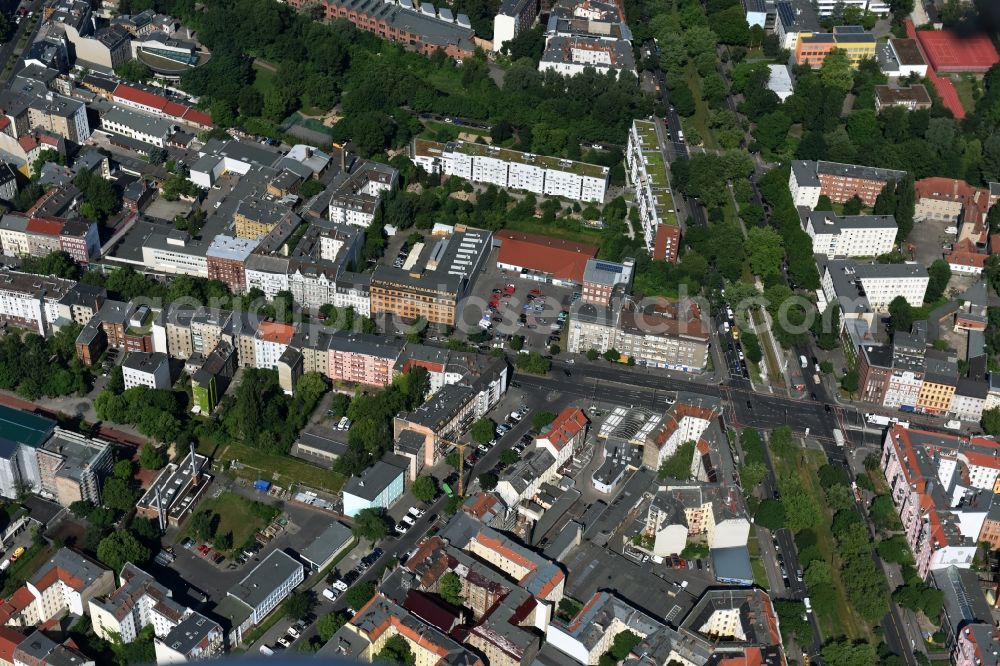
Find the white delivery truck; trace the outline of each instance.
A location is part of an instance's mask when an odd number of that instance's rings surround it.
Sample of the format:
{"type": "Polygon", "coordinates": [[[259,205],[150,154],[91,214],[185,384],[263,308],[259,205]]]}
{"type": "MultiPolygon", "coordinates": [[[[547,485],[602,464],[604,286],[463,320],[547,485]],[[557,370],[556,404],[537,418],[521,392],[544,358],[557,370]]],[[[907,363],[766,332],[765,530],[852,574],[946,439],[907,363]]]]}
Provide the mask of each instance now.
{"type": "Polygon", "coordinates": [[[872,413],[868,413],[866,417],[867,422],[874,425],[887,426],[891,423],[892,419],[889,417],[878,414],[872,413]]]}
{"type": "Polygon", "coordinates": [[[838,447],[844,447],[846,441],[843,432],[839,429],[834,429],[833,433],[835,441],[838,447]]]}

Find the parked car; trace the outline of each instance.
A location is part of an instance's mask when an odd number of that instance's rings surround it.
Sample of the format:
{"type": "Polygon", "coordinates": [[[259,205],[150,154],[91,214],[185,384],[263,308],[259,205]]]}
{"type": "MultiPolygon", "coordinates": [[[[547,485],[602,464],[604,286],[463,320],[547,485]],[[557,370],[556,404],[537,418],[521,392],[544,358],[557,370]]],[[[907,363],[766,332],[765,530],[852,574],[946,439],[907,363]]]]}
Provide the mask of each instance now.
{"type": "Polygon", "coordinates": [[[291,637],[287,635],[281,637],[277,640],[277,644],[285,648],[290,647],[292,640],[290,640],[291,637]]]}

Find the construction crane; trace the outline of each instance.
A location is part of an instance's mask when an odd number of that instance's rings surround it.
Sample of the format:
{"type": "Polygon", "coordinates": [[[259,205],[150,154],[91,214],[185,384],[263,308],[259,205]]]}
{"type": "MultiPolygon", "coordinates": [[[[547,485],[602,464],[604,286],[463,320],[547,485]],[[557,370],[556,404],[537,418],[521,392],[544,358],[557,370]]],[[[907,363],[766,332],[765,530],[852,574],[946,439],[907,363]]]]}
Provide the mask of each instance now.
{"type": "Polygon", "coordinates": [[[465,447],[469,445],[463,442],[451,440],[442,437],[438,438],[445,443],[455,446],[459,454],[458,475],[458,484],[457,493],[458,497],[464,497],[464,473],[465,447]]]}

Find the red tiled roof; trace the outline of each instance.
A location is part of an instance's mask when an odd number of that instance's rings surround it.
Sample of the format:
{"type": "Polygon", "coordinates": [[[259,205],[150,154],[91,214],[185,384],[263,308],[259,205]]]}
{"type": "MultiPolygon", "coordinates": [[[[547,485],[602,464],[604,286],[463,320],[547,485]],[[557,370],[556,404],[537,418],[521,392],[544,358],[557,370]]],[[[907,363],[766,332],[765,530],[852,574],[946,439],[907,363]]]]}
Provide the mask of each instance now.
{"type": "Polygon", "coordinates": [[[25,639],[25,635],[21,633],[13,628],[5,626],[0,626],[0,661],[8,663],[13,663],[13,654],[18,645],[25,639]]]}
{"type": "Polygon", "coordinates": [[[964,239],[955,245],[953,249],[947,256],[947,261],[953,265],[974,267],[982,269],[989,254],[978,252],[973,243],[968,239],[964,239]]]}
{"type": "Polygon", "coordinates": [[[1000,234],[995,234],[990,237],[989,246],[990,253],[993,254],[1000,253],[1000,234]]]}
{"type": "Polygon", "coordinates": [[[161,111],[167,115],[179,118],[183,117],[184,113],[190,109],[187,106],[170,101],[166,101],[161,111]]]}
{"type": "Polygon", "coordinates": [[[588,425],[588,420],[583,411],[576,407],[566,407],[550,425],[550,429],[537,439],[550,442],[557,451],[561,451],[564,446],[588,425]]]}
{"type": "Polygon", "coordinates": [[[189,108],[182,117],[182,119],[190,123],[208,127],[214,126],[211,116],[207,113],[191,108],[189,108]]]}
{"type": "Polygon", "coordinates": [[[22,149],[27,152],[32,150],[37,147],[38,143],[34,137],[30,135],[24,135],[18,138],[18,142],[22,149]]]}
{"type": "Polygon", "coordinates": [[[11,618],[15,616],[33,603],[35,598],[29,589],[25,586],[21,586],[7,599],[0,602],[0,625],[6,624],[11,618]]]}
{"type": "Polygon", "coordinates": [[[294,328],[292,325],[275,322],[267,321],[261,323],[258,328],[259,333],[258,338],[263,341],[284,344],[289,344],[294,333],[294,328]]]}
{"type": "Polygon", "coordinates": [[[6,116],[0,116],[0,129],[1,129],[5,128],[11,124],[10,118],[6,116]]]}
{"type": "Polygon", "coordinates": [[[51,236],[59,236],[63,227],[63,223],[55,220],[42,218],[30,218],[26,226],[26,230],[33,233],[51,236]]]}
{"type": "Polygon", "coordinates": [[[115,89],[113,96],[122,99],[159,110],[163,109],[169,100],[161,96],[151,93],[123,84],[119,84],[115,89]]]}
{"type": "Polygon", "coordinates": [[[534,234],[504,230],[497,233],[493,236],[501,242],[498,263],[517,266],[534,271],[549,274],[558,279],[582,282],[587,260],[596,257],[598,249],[596,246],[572,242],[534,234]]]}
{"type": "Polygon", "coordinates": [[[928,198],[943,200],[959,201],[974,196],[978,189],[961,180],[941,177],[927,177],[915,182],[914,186],[917,199],[928,198]]]}

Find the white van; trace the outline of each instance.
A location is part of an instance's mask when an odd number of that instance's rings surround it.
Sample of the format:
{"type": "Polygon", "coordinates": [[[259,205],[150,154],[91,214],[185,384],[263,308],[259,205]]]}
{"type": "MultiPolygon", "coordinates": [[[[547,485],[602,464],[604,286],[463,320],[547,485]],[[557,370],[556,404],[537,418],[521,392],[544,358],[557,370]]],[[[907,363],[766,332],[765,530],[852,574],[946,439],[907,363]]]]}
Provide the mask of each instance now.
{"type": "Polygon", "coordinates": [[[266,645],[261,645],[259,650],[261,654],[269,656],[274,656],[274,651],[270,647],[266,645]]]}
{"type": "Polygon", "coordinates": [[[800,355],[800,362],[801,366],[803,369],[808,368],[808,362],[807,358],[803,355],[800,355]]]}

